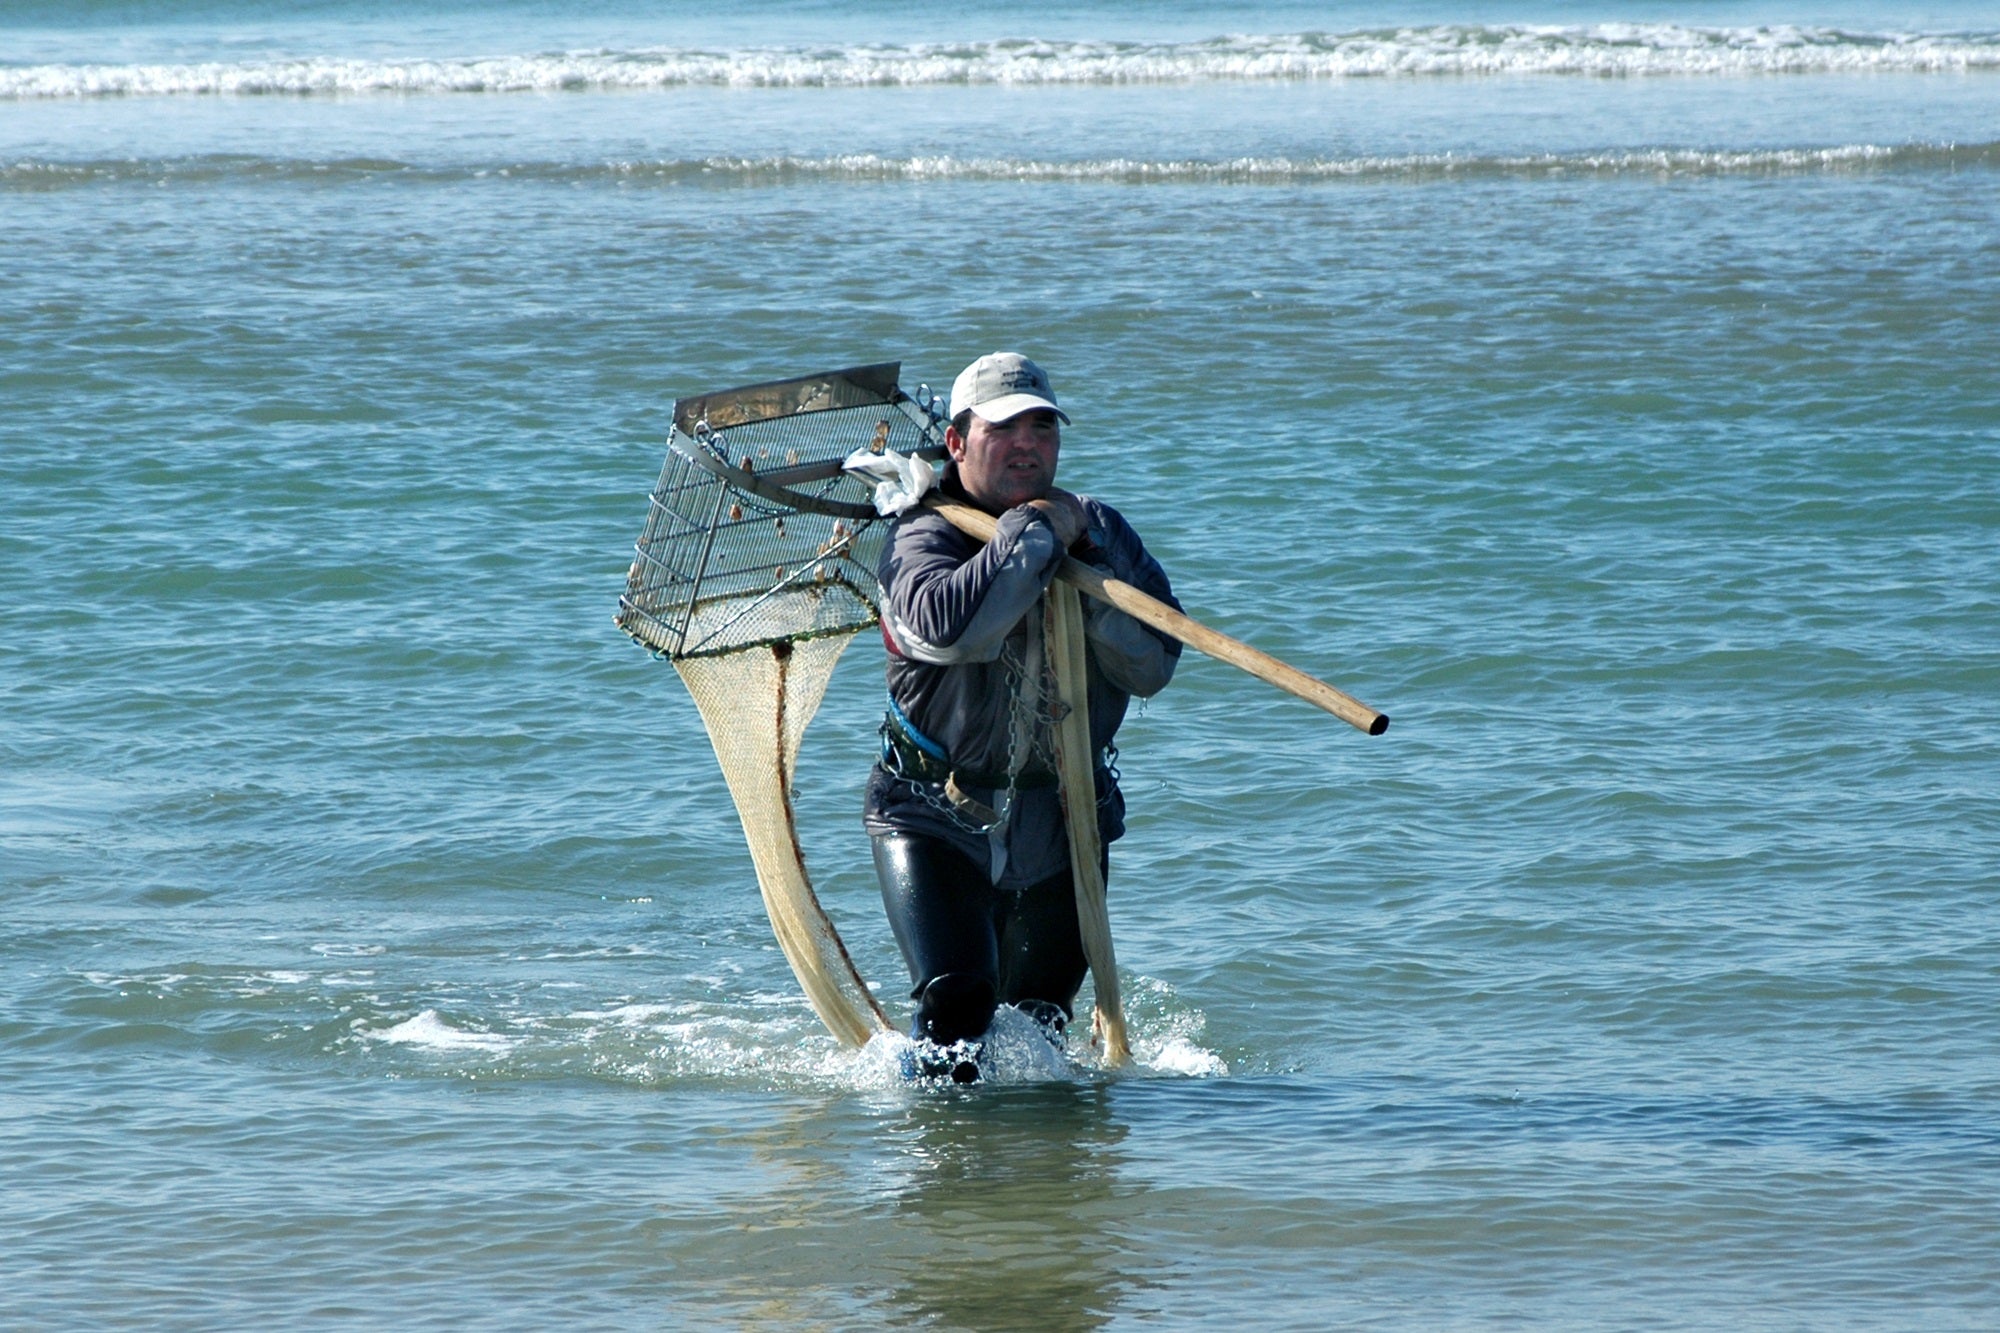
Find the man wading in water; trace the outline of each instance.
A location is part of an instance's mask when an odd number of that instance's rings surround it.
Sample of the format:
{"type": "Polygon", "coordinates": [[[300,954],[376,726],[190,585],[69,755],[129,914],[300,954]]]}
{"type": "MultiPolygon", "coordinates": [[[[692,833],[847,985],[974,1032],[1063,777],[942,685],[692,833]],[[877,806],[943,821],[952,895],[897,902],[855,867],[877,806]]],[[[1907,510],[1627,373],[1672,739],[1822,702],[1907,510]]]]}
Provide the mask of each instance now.
{"type": "MultiPolygon", "coordinates": [[[[869,777],[864,810],[888,916],[914,982],[916,1071],[965,1083],[978,1078],[980,1049],[998,1003],[1013,1005],[1033,1017],[1058,1046],[1086,971],[1050,733],[1056,694],[1045,652],[1041,598],[1067,552],[1176,607],[1165,574],[1121,515],[1102,502],[1053,490],[1063,423],[1047,374],[1023,356],[999,351],[974,361],[953,383],[942,492],[998,517],[998,533],[984,546],[927,509],[908,510],[892,527],[880,562],[889,701],[882,756],[869,777]]],[[[1087,601],[1088,701],[1099,830],[1104,845],[1122,834],[1124,801],[1115,778],[1113,739],[1133,695],[1152,696],[1169,683],[1182,646],[1100,601],[1087,601]]]]}

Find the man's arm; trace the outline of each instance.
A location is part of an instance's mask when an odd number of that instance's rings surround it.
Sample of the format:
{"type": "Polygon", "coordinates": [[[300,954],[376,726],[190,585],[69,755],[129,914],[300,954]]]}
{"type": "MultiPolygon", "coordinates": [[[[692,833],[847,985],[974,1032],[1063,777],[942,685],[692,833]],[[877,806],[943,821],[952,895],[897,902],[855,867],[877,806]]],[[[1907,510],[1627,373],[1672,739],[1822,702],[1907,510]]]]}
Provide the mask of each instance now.
{"type": "Polygon", "coordinates": [[[1065,551],[1049,517],[1025,504],[1001,515],[994,539],[967,555],[969,541],[940,517],[922,513],[905,518],[892,533],[882,561],[881,580],[886,593],[884,613],[893,645],[906,657],[937,666],[996,660],[1005,640],[1053,578],[1065,551]]]}
{"type": "MultiPolygon", "coordinates": [[[[1086,599],[1086,634],[1092,660],[1110,683],[1132,695],[1151,698],[1171,680],[1182,650],[1181,642],[1157,632],[1113,606],[1093,599],[1086,599]]],[[[1089,501],[1091,549],[1084,558],[1094,566],[1179,610],[1165,573],[1124,518],[1106,505],[1089,501]]]]}

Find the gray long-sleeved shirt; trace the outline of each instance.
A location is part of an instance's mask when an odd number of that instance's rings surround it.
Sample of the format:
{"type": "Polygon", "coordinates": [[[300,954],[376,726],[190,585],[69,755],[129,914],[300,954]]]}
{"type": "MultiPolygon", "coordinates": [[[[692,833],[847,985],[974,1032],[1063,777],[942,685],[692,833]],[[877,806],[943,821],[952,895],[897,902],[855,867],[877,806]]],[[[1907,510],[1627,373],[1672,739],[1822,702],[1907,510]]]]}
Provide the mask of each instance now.
{"type": "MultiPolygon", "coordinates": [[[[1005,774],[1013,759],[1030,774],[1050,768],[1049,706],[1036,693],[1044,681],[1041,598],[1064,555],[1054,529],[1038,511],[1024,505],[999,516],[995,539],[982,545],[930,510],[912,510],[896,520],[879,565],[889,697],[910,728],[942,752],[960,773],[1005,774]]],[[[1022,887],[1068,870],[1068,851],[1059,798],[1051,785],[1019,787],[1004,827],[990,832],[952,805],[939,784],[903,778],[879,764],[869,776],[863,821],[871,833],[902,831],[944,838],[1007,887],[1022,887]]],[[[1086,598],[1088,697],[1093,749],[1100,753],[1112,742],[1133,695],[1151,696],[1169,683],[1182,645],[1101,602],[1086,598]]],[[[1174,606],[1168,579],[1130,526],[1111,506],[1080,496],[1088,524],[1086,561],[1174,606]]],[[[1123,833],[1123,798],[1107,771],[1098,767],[1100,834],[1107,843],[1123,833]]],[[[959,782],[979,802],[1000,809],[1004,789],[969,785],[959,782]]]]}

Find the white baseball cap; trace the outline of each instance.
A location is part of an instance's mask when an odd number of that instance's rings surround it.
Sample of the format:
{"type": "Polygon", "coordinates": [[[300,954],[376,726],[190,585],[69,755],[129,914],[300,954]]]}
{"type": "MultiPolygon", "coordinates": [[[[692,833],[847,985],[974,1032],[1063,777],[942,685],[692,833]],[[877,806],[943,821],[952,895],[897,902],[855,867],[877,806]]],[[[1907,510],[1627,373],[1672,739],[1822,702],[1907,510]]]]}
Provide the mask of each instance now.
{"type": "Polygon", "coordinates": [[[1048,409],[1066,424],[1071,420],[1059,409],[1047,374],[1037,364],[1017,352],[995,352],[979,358],[961,372],[954,383],[950,401],[950,414],[954,419],[968,409],[990,424],[999,424],[1030,410],[1048,409]]]}

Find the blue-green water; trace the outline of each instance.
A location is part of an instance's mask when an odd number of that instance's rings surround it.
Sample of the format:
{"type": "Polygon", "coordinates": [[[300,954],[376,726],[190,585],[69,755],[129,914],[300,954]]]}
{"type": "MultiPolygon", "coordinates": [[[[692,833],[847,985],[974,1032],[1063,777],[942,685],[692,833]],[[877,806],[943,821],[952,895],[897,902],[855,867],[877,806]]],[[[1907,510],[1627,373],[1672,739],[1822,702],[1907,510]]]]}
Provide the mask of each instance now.
{"type": "MultiPolygon", "coordinates": [[[[0,1227],[0,1322],[9,1326],[1184,1327],[1991,1327],[2000,1303],[2000,28],[1972,7],[1766,6],[1076,9],[1043,22],[847,2],[710,17],[653,8],[319,6],[299,18],[244,0],[177,17],[157,5],[15,8],[0,30],[0,1227]],[[1062,476],[1130,515],[1197,616],[1333,680],[1396,718],[1372,740],[1216,664],[1194,660],[1125,730],[1131,834],[1113,850],[1112,911],[1140,1068],[949,1094],[902,1087],[879,1052],[845,1054],[817,1025],[774,946],[709,745],[679,683],[610,624],[676,395],[882,358],[935,385],[995,345],[1035,354],[1072,411],[1062,476]]],[[[844,662],[803,759],[802,836],[824,901],[899,1018],[901,981],[857,819],[879,698],[880,651],[864,638],[844,662]]]]}

